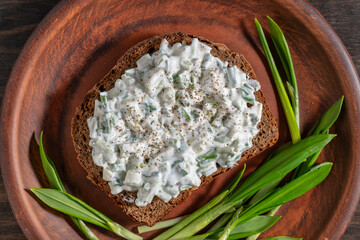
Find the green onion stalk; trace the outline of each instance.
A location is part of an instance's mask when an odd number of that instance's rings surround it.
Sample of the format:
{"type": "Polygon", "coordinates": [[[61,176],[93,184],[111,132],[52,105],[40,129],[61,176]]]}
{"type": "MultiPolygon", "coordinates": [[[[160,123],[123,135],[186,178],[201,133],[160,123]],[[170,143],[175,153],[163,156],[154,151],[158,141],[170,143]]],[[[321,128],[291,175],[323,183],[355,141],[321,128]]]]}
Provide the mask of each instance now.
{"type": "MultiPolygon", "coordinates": [[[[270,33],[273,43],[281,61],[288,79],[288,81],[286,82],[292,105],[286,104],[282,101],[282,105],[286,116],[286,112],[293,112],[297,125],[298,132],[300,128],[299,123],[300,116],[299,111],[299,100],[298,91],[295,73],[289,48],[287,42],[283,33],[279,26],[269,17],[268,17],[270,24],[270,33]]],[[[255,23],[260,39],[264,51],[270,67],[280,98],[286,98],[287,94],[284,90],[284,86],[279,74],[263,31],[261,26],[257,19],[255,19],[255,23]]],[[[322,117],[316,125],[310,135],[322,134],[327,133],[329,129],[339,116],[343,100],[342,96],[322,117]],[[323,124],[319,124],[320,121],[323,124]]],[[[293,175],[293,179],[300,176],[310,170],[310,169],[315,163],[322,150],[320,150],[309,158],[296,169],[293,175]]],[[[251,204],[272,190],[280,183],[282,179],[269,185],[259,191],[250,202],[251,204]]],[[[294,129],[296,129],[294,120],[287,117],[287,120],[290,132],[294,129]]],[[[267,215],[273,216],[281,206],[278,206],[270,211],[267,215]]],[[[299,140],[300,132],[297,135],[291,134],[293,143],[299,140]]],[[[246,239],[248,240],[256,240],[259,235],[257,234],[246,239]]]]}

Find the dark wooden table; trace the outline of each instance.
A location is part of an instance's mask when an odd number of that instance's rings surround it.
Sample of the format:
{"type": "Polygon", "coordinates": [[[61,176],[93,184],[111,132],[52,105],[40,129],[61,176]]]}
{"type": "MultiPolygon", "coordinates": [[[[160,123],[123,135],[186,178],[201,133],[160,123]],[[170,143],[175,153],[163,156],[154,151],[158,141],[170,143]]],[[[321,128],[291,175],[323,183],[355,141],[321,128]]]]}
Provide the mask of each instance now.
{"type": "MultiPolygon", "coordinates": [[[[40,21],[59,1],[55,0],[1,0],[0,3],[0,102],[4,93],[6,83],[13,65],[27,39],[40,21]]],[[[348,50],[354,62],[358,72],[360,72],[360,0],[310,0],[310,3],[321,13],[334,29],[348,50]]],[[[25,239],[25,238],[14,217],[10,208],[0,173],[0,239],[25,239]]],[[[351,240],[360,239],[360,206],[359,206],[349,226],[342,239],[347,240],[351,240]]]]}

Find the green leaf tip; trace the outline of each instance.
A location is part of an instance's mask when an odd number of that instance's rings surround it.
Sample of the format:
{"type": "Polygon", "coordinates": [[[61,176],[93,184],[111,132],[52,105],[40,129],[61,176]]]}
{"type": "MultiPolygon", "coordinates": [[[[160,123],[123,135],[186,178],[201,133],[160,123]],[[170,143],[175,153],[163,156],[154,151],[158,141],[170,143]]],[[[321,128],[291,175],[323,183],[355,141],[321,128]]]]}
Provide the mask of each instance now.
{"type": "Polygon", "coordinates": [[[280,28],[274,20],[269,16],[267,16],[268,20],[273,24],[276,25],[280,30],[280,28]]]}
{"type": "Polygon", "coordinates": [[[243,169],[238,176],[234,181],[233,183],[229,185],[226,189],[227,193],[226,195],[230,194],[236,187],[240,181],[246,169],[246,165],[245,163],[243,169]]]}

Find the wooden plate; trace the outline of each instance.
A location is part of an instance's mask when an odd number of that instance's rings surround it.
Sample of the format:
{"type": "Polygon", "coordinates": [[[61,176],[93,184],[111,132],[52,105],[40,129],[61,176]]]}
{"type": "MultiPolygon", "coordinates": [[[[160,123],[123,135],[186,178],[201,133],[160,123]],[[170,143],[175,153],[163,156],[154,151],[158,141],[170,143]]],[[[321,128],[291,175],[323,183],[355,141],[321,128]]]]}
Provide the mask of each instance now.
{"type": "MultiPolygon", "coordinates": [[[[359,198],[359,135],[359,78],[346,50],[335,33],[322,17],[307,2],[298,0],[236,1],[202,1],[198,0],[184,1],[152,1],[84,0],[79,1],[63,1],[55,7],[34,32],[21,53],[12,72],[3,100],[1,120],[1,165],[4,181],[13,211],[25,235],[30,239],[80,239],[80,236],[67,217],[52,210],[35,200],[27,190],[31,187],[48,187],[41,168],[36,141],[42,128],[45,132],[45,144],[47,152],[54,161],[68,190],[115,220],[134,230],[135,223],[117,207],[98,189],[87,180],[85,173],[77,162],[70,134],[70,121],[77,106],[87,91],[106,74],[125,51],[137,42],[158,34],[180,31],[205,37],[214,42],[220,42],[245,56],[253,66],[275,117],[279,119],[281,142],[289,141],[289,136],[284,119],[270,79],[270,73],[261,50],[253,20],[255,16],[267,27],[266,15],[271,16],[284,30],[293,56],[300,92],[302,133],[306,134],[319,116],[342,95],[345,94],[345,106],[338,121],[332,129],[338,135],[321,156],[320,161],[331,161],[335,163],[331,175],[318,187],[304,196],[284,206],[279,213],[284,218],[264,236],[286,235],[308,239],[339,239],[353,214],[359,198]]],[[[240,169],[235,167],[230,172],[196,193],[167,217],[172,217],[192,211],[217,193],[240,169]]],[[[268,151],[250,162],[247,175],[265,158],[268,151]]],[[[103,239],[114,239],[113,234],[94,228],[97,234],[103,239]]],[[[155,236],[149,233],[148,238],[155,236]]]]}

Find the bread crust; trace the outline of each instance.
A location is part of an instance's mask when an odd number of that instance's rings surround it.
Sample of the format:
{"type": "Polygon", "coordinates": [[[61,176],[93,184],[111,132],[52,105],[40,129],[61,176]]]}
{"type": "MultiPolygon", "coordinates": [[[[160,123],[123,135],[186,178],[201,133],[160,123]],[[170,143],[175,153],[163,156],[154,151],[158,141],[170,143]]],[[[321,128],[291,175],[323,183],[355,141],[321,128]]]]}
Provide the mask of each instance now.
{"type": "MultiPolygon", "coordinates": [[[[162,39],[166,38],[171,45],[175,43],[184,41],[189,45],[193,38],[198,38],[199,41],[212,47],[211,53],[223,61],[228,61],[230,65],[235,65],[250,76],[251,79],[256,79],[256,75],[247,60],[241,55],[232,51],[222,44],[218,43],[213,43],[204,38],[184,33],[178,32],[156,36],[141,42],[135,45],[131,48],[118,60],[116,65],[112,68],[108,74],[89,91],[84,98],[81,104],[77,109],[71,125],[71,132],[76,153],[81,166],[86,170],[89,179],[115,201],[116,205],[120,206],[127,214],[137,221],[150,226],[161,220],[175,207],[181,203],[190,196],[191,192],[197,189],[196,187],[180,192],[178,197],[166,202],[155,196],[152,202],[146,206],[140,207],[123,199],[130,198],[136,199],[136,192],[130,192],[124,191],[117,195],[113,195],[108,184],[102,177],[102,168],[94,164],[92,157],[92,149],[89,145],[90,138],[87,120],[89,117],[93,116],[94,110],[95,99],[99,99],[99,93],[103,91],[107,91],[114,87],[115,82],[123,74],[125,70],[136,67],[136,61],[146,53],[150,54],[158,50],[162,39]]],[[[260,89],[259,91],[255,92],[256,100],[263,104],[262,118],[258,125],[259,133],[253,138],[253,147],[244,152],[237,164],[256,155],[275,144],[278,139],[278,128],[267,103],[260,89]]],[[[230,169],[218,167],[217,171],[208,177],[202,176],[201,178],[202,182],[200,187],[205,185],[210,182],[217,176],[230,169]]]]}

